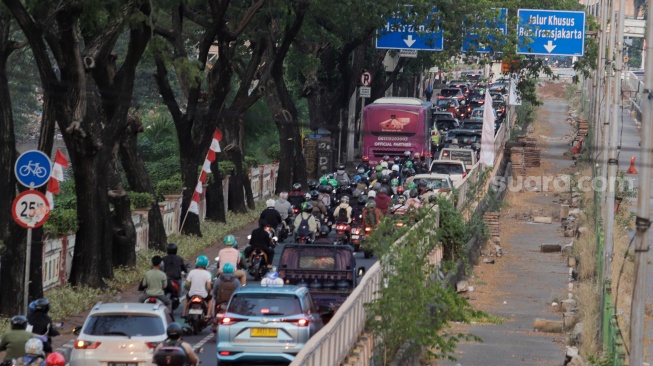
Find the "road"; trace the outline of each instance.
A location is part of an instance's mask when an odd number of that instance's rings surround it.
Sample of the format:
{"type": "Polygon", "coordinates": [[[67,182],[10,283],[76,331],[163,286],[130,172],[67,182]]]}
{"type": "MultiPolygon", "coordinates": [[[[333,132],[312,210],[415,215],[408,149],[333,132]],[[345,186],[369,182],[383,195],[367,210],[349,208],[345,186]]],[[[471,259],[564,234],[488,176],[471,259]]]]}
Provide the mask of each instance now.
{"type": "MultiPolygon", "coordinates": [[[[207,327],[198,335],[184,337],[184,340],[197,347],[202,347],[204,352],[199,355],[203,365],[215,365],[217,362],[216,347],[217,345],[215,335],[211,332],[211,328],[207,327]]],[[[364,266],[367,271],[376,261],[376,258],[365,259],[362,252],[356,254],[357,267],[364,266]]],[[[277,266],[280,258],[283,247],[283,244],[279,244],[275,250],[275,257],[273,265],[277,266]]],[[[176,317],[180,316],[183,304],[175,313],[176,317]]],[[[258,282],[248,280],[248,286],[258,284],[258,282]]],[[[183,320],[176,319],[177,321],[183,324],[183,320]]]]}

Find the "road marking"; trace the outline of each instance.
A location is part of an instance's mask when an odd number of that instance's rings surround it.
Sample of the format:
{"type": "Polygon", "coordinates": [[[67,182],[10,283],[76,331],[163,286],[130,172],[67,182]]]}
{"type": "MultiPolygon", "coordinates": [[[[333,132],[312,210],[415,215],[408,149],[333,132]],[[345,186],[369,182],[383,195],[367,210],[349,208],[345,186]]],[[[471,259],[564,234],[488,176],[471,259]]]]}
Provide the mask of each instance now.
{"type": "Polygon", "coordinates": [[[193,349],[197,349],[201,347],[214,337],[217,334],[211,333],[210,334],[205,337],[205,338],[201,340],[193,346],[193,349]]]}

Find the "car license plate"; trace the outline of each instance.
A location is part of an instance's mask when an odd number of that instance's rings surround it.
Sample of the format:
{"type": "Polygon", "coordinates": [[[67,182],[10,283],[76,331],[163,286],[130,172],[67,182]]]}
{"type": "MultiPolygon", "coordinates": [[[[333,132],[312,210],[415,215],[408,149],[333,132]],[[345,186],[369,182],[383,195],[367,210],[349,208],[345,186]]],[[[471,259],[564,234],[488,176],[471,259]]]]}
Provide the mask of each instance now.
{"type": "Polygon", "coordinates": [[[110,362],[109,361],[108,366],[137,366],[138,364],[139,363],[131,362],[110,362]]]}
{"type": "Polygon", "coordinates": [[[277,337],[278,332],[278,328],[252,328],[250,331],[250,336],[253,337],[277,337]]]}
{"type": "Polygon", "coordinates": [[[200,315],[203,313],[202,309],[189,309],[189,314],[200,315]]]}

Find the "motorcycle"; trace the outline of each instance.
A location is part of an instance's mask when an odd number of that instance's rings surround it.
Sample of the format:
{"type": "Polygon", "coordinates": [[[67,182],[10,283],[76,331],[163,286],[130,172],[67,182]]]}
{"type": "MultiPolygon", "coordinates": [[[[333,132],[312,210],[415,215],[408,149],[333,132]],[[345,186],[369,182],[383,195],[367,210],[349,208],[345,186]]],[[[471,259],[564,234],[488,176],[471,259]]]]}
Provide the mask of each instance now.
{"type": "Polygon", "coordinates": [[[194,295],[189,299],[188,312],[185,320],[191,329],[194,335],[198,334],[209,324],[209,320],[207,316],[207,311],[208,309],[207,304],[202,297],[198,295],[194,295]]]}
{"type": "Polygon", "coordinates": [[[178,282],[169,278],[168,281],[168,286],[165,292],[166,296],[168,296],[171,302],[171,307],[173,311],[177,309],[179,307],[180,303],[180,297],[179,299],[180,291],[180,286],[178,282]]]}
{"type": "Polygon", "coordinates": [[[254,277],[255,281],[260,281],[267,273],[268,269],[267,256],[265,252],[260,248],[256,248],[250,256],[249,261],[250,265],[248,269],[249,274],[254,277]]]}
{"type": "MultiPolygon", "coordinates": [[[[369,238],[373,229],[371,226],[365,226],[363,227],[364,237],[361,242],[361,244],[369,238]]],[[[367,249],[363,246],[364,259],[365,258],[367,259],[372,257],[373,256],[373,252],[369,249],[367,249]]]]}
{"type": "Polygon", "coordinates": [[[335,239],[335,244],[342,244],[344,245],[349,244],[350,240],[351,232],[351,227],[348,223],[342,222],[341,223],[337,223],[335,227],[336,234],[335,239]]]}
{"type": "Polygon", "coordinates": [[[363,226],[359,224],[352,223],[351,228],[351,243],[354,247],[354,251],[358,252],[360,249],[361,242],[365,240],[366,236],[365,237],[363,226]]]}

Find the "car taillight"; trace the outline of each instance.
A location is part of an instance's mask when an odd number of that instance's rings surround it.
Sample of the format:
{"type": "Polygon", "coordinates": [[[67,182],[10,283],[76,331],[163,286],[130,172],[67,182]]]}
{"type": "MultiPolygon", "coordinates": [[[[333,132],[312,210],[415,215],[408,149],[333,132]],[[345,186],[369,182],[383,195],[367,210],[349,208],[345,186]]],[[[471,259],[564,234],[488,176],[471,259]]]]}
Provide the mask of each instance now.
{"type": "Polygon", "coordinates": [[[232,353],[229,351],[221,351],[220,350],[219,355],[224,356],[228,356],[232,353]]]}
{"type": "Polygon", "coordinates": [[[462,178],[465,178],[467,175],[467,173],[465,172],[462,173],[462,178]]]}
{"type": "Polygon", "coordinates": [[[223,317],[220,322],[221,322],[222,325],[231,325],[236,323],[242,321],[242,319],[239,319],[227,317],[223,317]]]}
{"type": "Polygon", "coordinates": [[[100,342],[89,342],[81,340],[77,340],[74,344],[74,348],[77,349],[96,349],[102,343],[100,342]]]}
{"type": "Polygon", "coordinates": [[[304,327],[308,326],[309,325],[309,321],[306,319],[302,319],[296,320],[298,319],[295,319],[291,320],[282,320],[287,323],[291,323],[297,326],[304,327]]]}
{"type": "Polygon", "coordinates": [[[145,342],[146,346],[151,349],[155,349],[159,344],[159,342],[145,342]]]}

